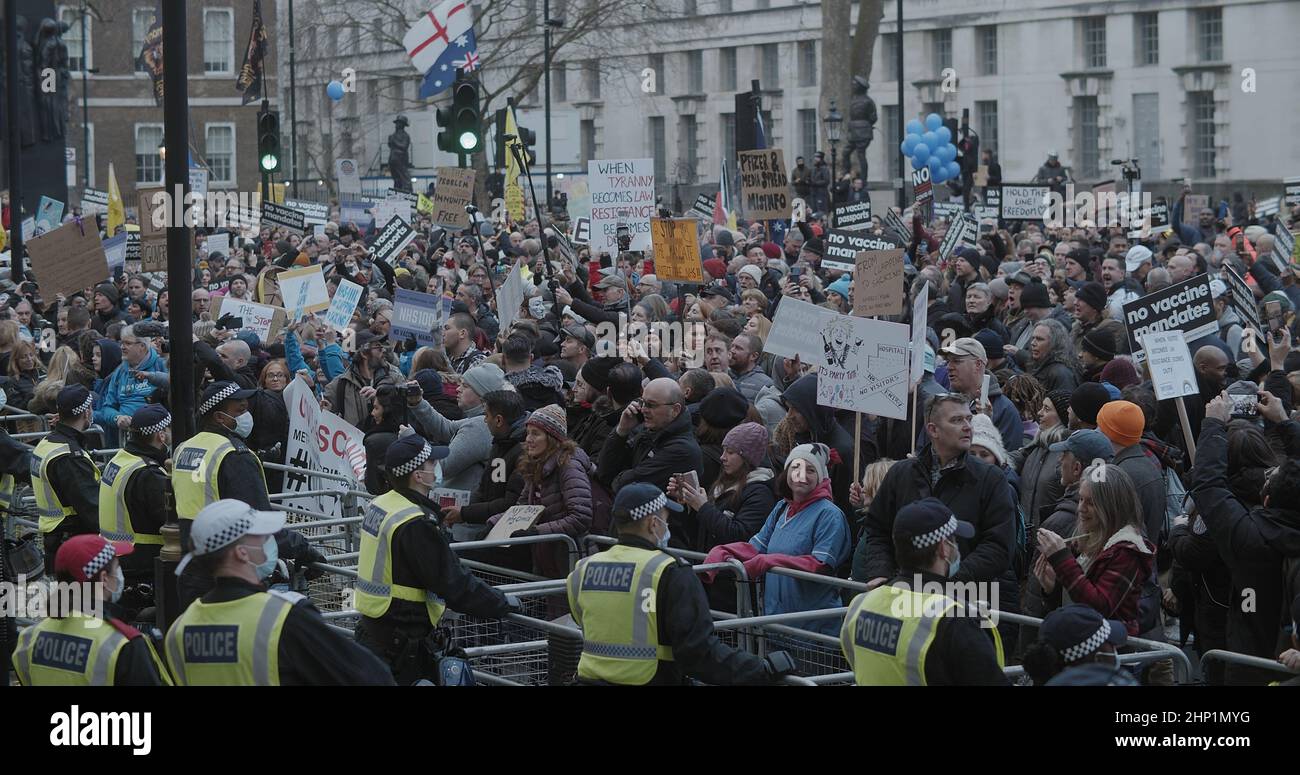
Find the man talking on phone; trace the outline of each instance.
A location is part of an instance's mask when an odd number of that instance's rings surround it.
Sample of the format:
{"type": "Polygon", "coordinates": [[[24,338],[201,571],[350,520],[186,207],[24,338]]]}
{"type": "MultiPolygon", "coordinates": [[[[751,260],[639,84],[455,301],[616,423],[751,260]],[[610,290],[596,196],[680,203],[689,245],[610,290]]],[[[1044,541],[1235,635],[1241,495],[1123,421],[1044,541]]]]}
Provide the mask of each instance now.
{"type": "Polygon", "coordinates": [[[633,482],[653,484],[661,490],[666,490],[671,476],[676,473],[701,469],[702,454],[681,389],[672,378],[659,378],[647,383],[641,399],[630,402],[623,411],[614,430],[607,438],[599,456],[596,478],[616,493],[624,486],[633,482]]]}

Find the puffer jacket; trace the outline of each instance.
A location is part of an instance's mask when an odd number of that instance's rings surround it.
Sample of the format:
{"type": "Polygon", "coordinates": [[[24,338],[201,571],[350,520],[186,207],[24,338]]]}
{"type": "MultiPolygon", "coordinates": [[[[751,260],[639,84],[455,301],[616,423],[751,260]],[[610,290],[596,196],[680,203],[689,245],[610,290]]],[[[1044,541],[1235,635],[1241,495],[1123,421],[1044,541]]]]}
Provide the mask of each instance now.
{"type": "Polygon", "coordinates": [[[147,357],[134,370],[125,360],[114,370],[102,387],[101,402],[94,412],[95,421],[105,429],[105,442],[109,447],[118,446],[117,418],[122,415],[130,416],[134,411],[144,406],[157,388],[148,380],[137,380],[132,372],[168,372],[167,364],[151,346],[147,357]]]}
{"type": "Polygon", "coordinates": [[[1079,378],[1075,369],[1058,359],[1049,356],[1047,360],[1042,363],[1031,363],[1028,372],[1038,380],[1046,392],[1061,390],[1073,391],[1079,385],[1079,378]]]}
{"type": "Polygon", "coordinates": [[[1042,510],[1060,500],[1064,489],[1060,483],[1059,464],[1062,453],[1049,451],[1050,445],[1063,439],[1067,434],[1064,426],[1057,426],[1046,431],[1040,431],[1026,447],[1012,455],[1021,483],[1019,501],[1028,528],[1035,527],[1043,517],[1042,510]]]}
{"type": "MultiPolygon", "coordinates": [[[[591,462],[582,448],[576,448],[563,468],[558,467],[558,458],[552,457],[543,464],[541,481],[537,484],[525,482],[519,500],[519,505],[543,505],[545,510],[533,526],[540,535],[563,534],[573,538],[580,546],[592,523],[591,462]]],[[[532,545],[532,552],[536,572],[549,578],[563,578],[569,573],[567,546],[557,542],[532,545]]]]}

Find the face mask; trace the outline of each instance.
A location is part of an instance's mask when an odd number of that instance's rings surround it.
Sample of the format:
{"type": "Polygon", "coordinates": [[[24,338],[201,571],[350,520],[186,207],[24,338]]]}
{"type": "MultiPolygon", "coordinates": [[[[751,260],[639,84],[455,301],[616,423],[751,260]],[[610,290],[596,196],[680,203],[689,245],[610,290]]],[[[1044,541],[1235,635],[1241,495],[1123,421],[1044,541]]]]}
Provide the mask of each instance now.
{"type": "Polygon", "coordinates": [[[0,409],[3,409],[7,404],[7,394],[0,388],[0,409]]]}
{"type": "Polygon", "coordinates": [[[661,520],[664,525],[664,534],[658,539],[657,544],[658,548],[666,550],[668,546],[671,535],[670,529],[666,520],[661,520]]]}
{"type": "Polygon", "coordinates": [[[234,433],[243,438],[247,438],[250,434],[253,428],[254,422],[251,412],[246,411],[240,415],[233,418],[235,421],[234,433]]]}
{"type": "Polygon", "coordinates": [[[258,580],[263,581],[269,577],[276,567],[278,560],[278,546],[275,540],[274,536],[268,536],[262,548],[266,559],[261,563],[253,564],[258,580]]]}
{"type": "Polygon", "coordinates": [[[953,577],[958,572],[960,565],[960,553],[958,549],[956,556],[950,560],[948,572],[948,577],[953,577]]]}
{"type": "Polygon", "coordinates": [[[124,590],[125,582],[124,575],[120,564],[114,571],[115,588],[110,594],[110,602],[117,603],[120,599],[124,590]]]}
{"type": "Polygon", "coordinates": [[[530,313],[534,318],[543,319],[546,314],[546,302],[540,297],[532,297],[528,302],[530,313]]]}

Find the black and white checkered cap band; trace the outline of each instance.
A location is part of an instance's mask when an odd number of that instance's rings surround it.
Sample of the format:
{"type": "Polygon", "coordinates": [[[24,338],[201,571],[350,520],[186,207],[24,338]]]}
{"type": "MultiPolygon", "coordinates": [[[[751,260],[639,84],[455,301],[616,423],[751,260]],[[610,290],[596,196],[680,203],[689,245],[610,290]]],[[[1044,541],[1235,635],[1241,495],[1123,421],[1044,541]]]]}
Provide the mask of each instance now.
{"type": "Polygon", "coordinates": [[[165,418],[152,425],[132,430],[136,433],[143,435],[148,435],[160,432],[170,426],[172,418],[169,413],[165,418]]]}
{"type": "Polygon", "coordinates": [[[399,477],[404,476],[414,471],[426,461],[431,455],[433,451],[432,446],[426,442],[420,452],[408,462],[394,468],[392,474],[399,477]]]}
{"type": "Polygon", "coordinates": [[[90,579],[107,565],[116,555],[115,549],[110,542],[106,541],[105,544],[97,554],[89,560],[83,568],[83,574],[86,579],[90,579]]]}
{"type": "Polygon", "coordinates": [[[948,522],[936,529],[924,534],[918,536],[914,536],[911,540],[915,548],[922,549],[935,545],[946,539],[956,531],[958,524],[955,516],[950,516],[948,522]]]}
{"type": "Polygon", "coordinates": [[[1076,661],[1093,653],[1110,637],[1111,626],[1107,620],[1103,620],[1099,629],[1087,639],[1060,652],[1063,658],[1067,663],[1076,661]]]}
{"type": "Polygon", "coordinates": [[[655,514],[661,509],[666,508],[667,502],[665,495],[660,492],[654,499],[630,510],[630,513],[634,520],[639,520],[655,514]]]}
{"type": "Polygon", "coordinates": [[[196,554],[208,554],[229,545],[248,533],[252,526],[253,522],[251,514],[237,518],[224,526],[216,532],[205,537],[196,549],[196,554]]]}
{"type": "Polygon", "coordinates": [[[239,391],[239,387],[236,383],[231,382],[202,404],[199,408],[199,414],[202,415],[212,411],[215,407],[235,393],[239,391]]]}
{"type": "Polygon", "coordinates": [[[74,415],[79,415],[87,411],[92,407],[94,395],[93,394],[89,394],[80,406],[74,409],[71,414],[74,415]]]}

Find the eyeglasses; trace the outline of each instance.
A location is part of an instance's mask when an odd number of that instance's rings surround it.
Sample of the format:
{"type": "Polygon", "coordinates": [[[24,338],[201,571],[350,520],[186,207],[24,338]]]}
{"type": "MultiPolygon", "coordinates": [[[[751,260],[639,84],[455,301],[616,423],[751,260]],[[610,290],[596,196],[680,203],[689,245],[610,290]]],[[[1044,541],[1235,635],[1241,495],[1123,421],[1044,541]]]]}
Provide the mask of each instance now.
{"type": "Polygon", "coordinates": [[[673,405],[677,402],[665,402],[659,403],[647,401],[643,401],[642,404],[643,409],[650,409],[652,410],[673,405]]]}

